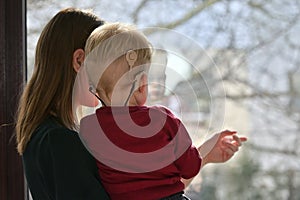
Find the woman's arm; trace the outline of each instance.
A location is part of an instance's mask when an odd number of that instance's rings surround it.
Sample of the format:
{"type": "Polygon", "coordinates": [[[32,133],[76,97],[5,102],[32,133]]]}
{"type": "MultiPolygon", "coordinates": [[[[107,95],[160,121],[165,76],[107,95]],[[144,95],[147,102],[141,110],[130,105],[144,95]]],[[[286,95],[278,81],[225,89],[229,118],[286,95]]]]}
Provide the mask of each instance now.
{"type": "Polygon", "coordinates": [[[97,171],[96,163],[93,157],[89,153],[83,145],[77,133],[69,131],[69,132],[58,130],[54,133],[48,135],[51,149],[52,158],[53,162],[53,174],[55,186],[55,194],[57,200],[74,199],[83,200],[87,199],[91,200],[95,199],[99,200],[100,199],[106,200],[110,199],[102,186],[97,171]]]}

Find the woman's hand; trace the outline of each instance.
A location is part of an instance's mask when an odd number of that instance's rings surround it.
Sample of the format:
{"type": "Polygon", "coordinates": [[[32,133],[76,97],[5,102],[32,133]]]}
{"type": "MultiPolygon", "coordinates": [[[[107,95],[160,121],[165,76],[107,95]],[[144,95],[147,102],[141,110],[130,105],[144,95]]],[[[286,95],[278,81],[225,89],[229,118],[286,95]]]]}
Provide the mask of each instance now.
{"type": "Polygon", "coordinates": [[[202,167],[207,164],[210,163],[220,163],[228,161],[239,149],[243,142],[247,141],[247,137],[241,137],[237,136],[235,131],[231,131],[228,130],[215,134],[209,139],[204,142],[198,149],[199,152],[202,158],[202,167]]]}

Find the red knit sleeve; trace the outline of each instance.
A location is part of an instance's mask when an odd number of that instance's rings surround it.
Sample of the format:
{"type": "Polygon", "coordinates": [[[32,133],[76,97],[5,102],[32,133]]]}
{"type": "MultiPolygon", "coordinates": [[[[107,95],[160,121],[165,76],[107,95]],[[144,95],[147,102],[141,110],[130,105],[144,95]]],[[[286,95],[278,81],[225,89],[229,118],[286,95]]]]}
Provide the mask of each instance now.
{"type": "Polygon", "coordinates": [[[176,158],[178,158],[174,163],[180,172],[181,173],[181,177],[187,179],[191,178],[197,175],[200,170],[201,166],[201,158],[197,149],[192,145],[192,141],[187,130],[186,129],[184,125],[171,111],[166,108],[164,108],[165,111],[168,116],[167,120],[168,128],[169,129],[171,138],[173,138],[175,146],[174,153],[176,158]]]}
{"type": "Polygon", "coordinates": [[[200,170],[201,166],[201,158],[197,150],[192,144],[185,152],[182,156],[175,161],[175,164],[180,172],[181,172],[181,177],[185,179],[189,179],[197,175],[200,170]]]}

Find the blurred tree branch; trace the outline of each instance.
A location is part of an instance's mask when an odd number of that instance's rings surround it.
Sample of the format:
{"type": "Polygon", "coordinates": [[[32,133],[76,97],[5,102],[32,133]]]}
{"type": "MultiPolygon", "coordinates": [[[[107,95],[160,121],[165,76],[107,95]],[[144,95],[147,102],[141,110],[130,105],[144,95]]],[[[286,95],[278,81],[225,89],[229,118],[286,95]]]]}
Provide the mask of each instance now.
{"type": "Polygon", "coordinates": [[[138,21],[138,16],[141,10],[145,7],[149,0],[142,0],[138,6],[132,14],[131,16],[133,20],[133,22],[135,25],[138,21]]]}
{"type": "MultiPolygon", "coordinates": [[[[202,2],[189,11],[183,16],[181,18],[170,23],[162,24],[156,24],[156,27],[171,29],[173,29],[185,23],[191,19],[195,16],[197,15],[202,11],[218,2],[223,1],[221,0],[206,0],[202,2]]],[[[153,33],[155,31],[152,29],[150,30],[145,32],[146,35],[149,35],[153,33]]]]}
{"type": "Polygon", "coordinates": [[[252,150],[253,150],[266,153],[277,154],[281,154],[293,156],[299,157],[300,155],[300,153],[295,150],[294,148],[294,150],[284,149],[280,149],[272,147],[268,147],[257,145],[248,141],[245,145],[252,150]]]}
{"type": "Polygon", "coordinates": [[[170,29],[174,29],[176,27],[181,25],[200,13],[202,11],[218,2],[222,0],[205,0],[194,8],[185,14],[182,18],[170,23],[166,24],[158,24],[158,27],[162,27],[170,29]]]}

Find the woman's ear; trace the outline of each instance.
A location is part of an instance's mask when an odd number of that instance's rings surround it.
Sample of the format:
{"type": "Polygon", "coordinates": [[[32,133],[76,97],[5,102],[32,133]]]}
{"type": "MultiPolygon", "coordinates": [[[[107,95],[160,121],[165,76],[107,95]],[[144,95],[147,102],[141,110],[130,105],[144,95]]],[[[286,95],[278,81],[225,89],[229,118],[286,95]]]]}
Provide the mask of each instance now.
{"type": "Polygon", "coordinates": [[[74,70],[77,72],[78,72],[80,68],[84,61],[85,54],[83,49],[79,49],[75,50],[73,54],[73,58],[72,62],[74,70]]]}

